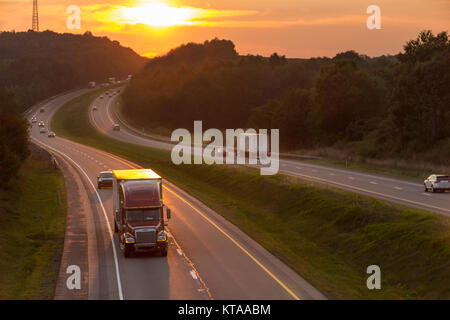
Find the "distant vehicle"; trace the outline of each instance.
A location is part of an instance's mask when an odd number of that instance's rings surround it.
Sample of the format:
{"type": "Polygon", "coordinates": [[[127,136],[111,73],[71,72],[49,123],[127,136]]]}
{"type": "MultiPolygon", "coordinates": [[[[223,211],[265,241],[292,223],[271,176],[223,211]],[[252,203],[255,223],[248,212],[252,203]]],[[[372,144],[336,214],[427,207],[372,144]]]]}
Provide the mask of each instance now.
{"type": "Polygon", "coordinates": [[[132,75],[128,75],[127,80],[130,80],[132,77],[132,75]]]}
{"type": "Polygon", "coordinates": [[[113,174],[111,171],[102,171],[104,172],[100,172],[98,177],[97,178],[97,185],[98,189],[102,189],[103,187],[107,187],[112,188],[113,174]]]}
{"type": "Polygon", "coordinates": [[[120,127],[119,124],[114,124],[113,126],[113,130],[116,131],[120,131],[120,127]]]}
{"type": "Polygon", "coordinates": [[[96,83],[93,81],[92,81],[88,83],[88,88],[95,88],[96,87],[96,83]]]}
{"type": "Polygon", "coordinates": [[[99,97],[101,98],[99,99],[103,99],[103,95],[99,97]]]}
{"type": "MultiPolygon", "coordinates": [[[[167,222],[164,218],[164,206],[162,193],[163,189],[162,186],[163,182],[161,177],[153,171],[149,169],[142,169],[138,170],[113,170],[113,201],[114,231],[118,233],[119,245],[125,257],[129,257],[133,252],[140,252],[159,251],[162,256],[167,256],[168,250],[168,239],[166,230],[167,222]]],[[[166,208],[166,216],[168,221],[171,217],[171,212],[169,208],[166,208]]]]}
{"type": "Polygon", "coordinates": [[[41,120],[38,124],[39,127],[45,127],[45,123],[42,121],[41,120]]]}
{"type": "Polygon", "coordinates": [[[40,112],[42,113],[45,112],[45,108],[40,108],[40,112]]]}
{"type": "Polygon", "coordinates": [[[110,77],[108,80],[110,84],[115,84],[116,82],[115,77],[110,77]]]}
{"type": "Polygon", "coordinates": [[[122,91],[118,90],[115,92],[119,93],[122,91]]]}
{"type": "Polygon", "coordinates": [[[45,127],[41,127],[39,131],[41,133],[46,133],[46,131],[45,127]]]}
{"type": "Polygon", "coordinates": [[[36,123],[37,121],[37,119],[33,117],[31,120],[32,123],[36,123]]]}
{"type": "Polygon", "coordinates": [[[56,134],[52,131],[48,133],[48,137],[53,138],[51,137],[56,137],[56,134]]]}
{"type": "Polygon", "coordinates": [[[98,109],[97,108],[96,106],[93,106],[93,109],[94,111],[98,109]]]}
{"type": "Polygon", "coordinates": [[[435,192],[450,190],[450,176],[448,175],[437,174],[433,174],[428,177],[428,178],[424,180],[424,186],[425,192],[429,191],[434,193],[435,192]]]}

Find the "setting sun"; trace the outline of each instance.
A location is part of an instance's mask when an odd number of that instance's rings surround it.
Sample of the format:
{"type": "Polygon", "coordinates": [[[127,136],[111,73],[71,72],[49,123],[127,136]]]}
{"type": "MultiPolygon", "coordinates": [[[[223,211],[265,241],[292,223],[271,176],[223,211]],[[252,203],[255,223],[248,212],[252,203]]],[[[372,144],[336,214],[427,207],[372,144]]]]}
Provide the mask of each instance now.
{"type": "Polygon", "coordinates": [[[120,7],[118,8],[125,23],[135,24],[140,23],[156,27],[163,27],[193,24],[190,20],[198,15],[198,9],[187,7],[174,7],[161,3],[153,3],[142,6],[132,7],[120,7]]]}

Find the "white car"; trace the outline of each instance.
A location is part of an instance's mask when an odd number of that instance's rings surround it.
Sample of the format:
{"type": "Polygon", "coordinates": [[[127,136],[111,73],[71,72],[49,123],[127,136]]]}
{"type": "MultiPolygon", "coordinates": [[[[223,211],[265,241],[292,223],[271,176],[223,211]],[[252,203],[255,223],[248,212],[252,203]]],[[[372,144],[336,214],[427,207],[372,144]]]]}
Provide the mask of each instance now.
{"type": "Polygon", "coordinates": [[[46,131],[45,127],[41,127],[39,131],[41,133],[46,133],[46,131]]]}
{"type": "Polygon", "coordinates": [[[97,110],[97,107],[95,106],[93,106],[93,111],[97,110]]]}
{"type": "Polygon", "coordinates": [[[446,190],[450,190],[450,176],[448,175],[437,174],[433,174],[428,177],[428,178],[424,180],[424,186],[425,192],[430,191],[434,193],[434,192],[441,191],[445,192],[446,190]]]}

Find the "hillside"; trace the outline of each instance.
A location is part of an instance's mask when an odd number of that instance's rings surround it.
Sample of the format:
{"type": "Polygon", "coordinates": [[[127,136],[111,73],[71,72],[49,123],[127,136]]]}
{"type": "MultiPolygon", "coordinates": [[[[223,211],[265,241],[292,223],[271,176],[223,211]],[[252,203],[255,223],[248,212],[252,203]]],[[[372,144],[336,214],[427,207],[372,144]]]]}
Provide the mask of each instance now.
{"type": "Polygon", "coordinates": [[[143,70],[135,76],[124,94],[124,104],[121,108],[122,115],[136,127],[162,134],[169,134],[173,129],[181,127],[191,129],[194,120],[203,120],[203,128],[280,128],[280,142],[282,151],[313,150],[332,148],[354,157],[387,159],[398,158],[419,160],[446,166],[450,165],[450,92],[450,43],[446,31],[435,35],[430,31],[422,31],[417,38],[405,43],[403,52],[395,56],[369,57],[353,51],[342,52],[331,58],[288,59],[275,53],[269,57],[253,56],[238,56],[231,41],[214,39],[201,44],[187,44],[173,50],[165,56],[151,60],[143,70]]]}
{"type": "Polygon", "coordinates": [[[56,33],[51,31],[37,32],[30,31],[26,32],[0,32],[0,85],[13,92],[17,102],[19,110],[23,110],[35,103],[48,97],[66,90],[86,85],[90,81],[105,81],[109,76],[122,77],[135,73],[146,63],[147,59],[140,56],[131,49],[121,46],[119,42],[110,40],[106,37],[97,37],[88,32],[82,35],[56,33]]]}

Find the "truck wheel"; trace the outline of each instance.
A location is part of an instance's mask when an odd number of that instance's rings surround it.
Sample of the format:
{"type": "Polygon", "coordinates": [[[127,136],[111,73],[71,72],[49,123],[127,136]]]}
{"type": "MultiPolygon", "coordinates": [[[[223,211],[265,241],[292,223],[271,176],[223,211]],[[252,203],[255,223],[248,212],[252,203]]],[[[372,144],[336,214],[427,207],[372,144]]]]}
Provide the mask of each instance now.
{"type": "Polygon", "coordinates": [[[428,189],[424,183],[424,192],[428,192],[428,189]]]}
{"type": "Polygon", "coordinates": [[[165,257],[166,255],[167,257],[168,251],[168,247],[166,246],[160,249],[161,256],[165,257]]]}

